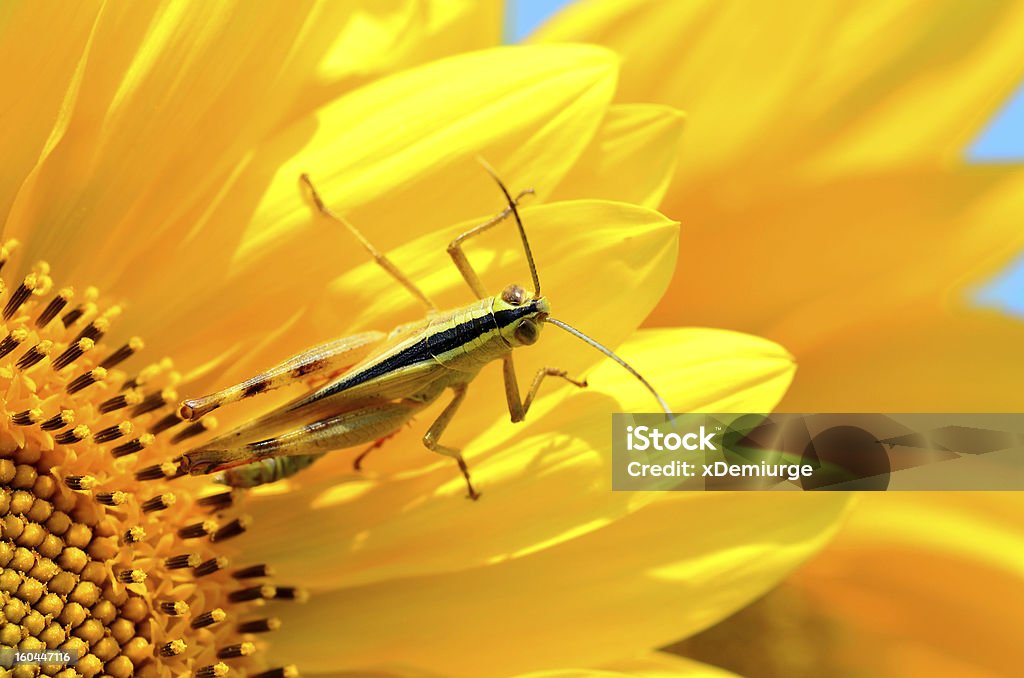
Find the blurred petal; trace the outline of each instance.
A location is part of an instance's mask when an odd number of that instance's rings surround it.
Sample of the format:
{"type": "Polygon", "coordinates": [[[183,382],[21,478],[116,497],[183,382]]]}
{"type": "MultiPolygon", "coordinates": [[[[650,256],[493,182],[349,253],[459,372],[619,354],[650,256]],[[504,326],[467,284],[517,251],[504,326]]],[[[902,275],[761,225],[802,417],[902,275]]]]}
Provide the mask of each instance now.
{"type": "Polygon", "coordinates": [[[1024,242],[1019,216],[1024,210],[1024,170],[1004,167],[963,166],[953,171],[891,171],[824,180],[796,182],[783,186],[751,188],[751,192],[727,196],[698,188],[671,196],[666,211],[687,213],[687,223],[700,222],[683,230],[682,262],[668,294],[652,317],[652,322],[669,325],[685,321],[758,333],[784,344],[798,356],[810,348],[839,338],[851,325],[887,316],[911,303],[930,303],[1010,262],[1024,242]]]}
{"type": "MultiPolygon", "coordinates": [[[[302,313],[329,280],[369,258],[344,229],[316,215],[299,186],[298,175],[309,171],[326,201],[349,216],[380,249],[387,250],[409,238],[410,228],[421,234],[469,217],[480,220],[504,207],[499,192],[473,158],[480,153],[496,166],[512,190],[534,185],[540,193],[554,186],[578,157],[600,123],[614,87],[616,66],[610,54],[602,49],[578,46],[498,49],[443,60],[384,79],[343,98],[263,145],[244,170],[218,198],[215,208],[154,243],[148,260],[159,269],[145,288],[133,287],[133,296],[143,304],[161,303],[163,315],[150,314],[147,335],[174,344],[183,328],[199,325],[215,337],[230,332],[240,341],[281,328],[281,314],[265,316],[252,313],[250,304],[302,313]],[[176,298],[166,299],[167,280],[180,281],[176,298]],[[248,223],[261,225],[245,231],[248,223]]],[[[279,357],[301,344],[337,335],[336,326],[326,335],[291,332],[292,345],[281,345],[279,357]]],[[[185,362],[198,362],[189,351],[178,351],[185,362]]],[[[442,258],[447,239],[434,244],[442,258]]],[[[351,318],[354,307],[336,310],[351,318]]]]}
{"type": "Polygon", "coordinates": [[[701,678],[729,678],[735,675],[717,668],[665,653],[652,652],[637,658],[623,661],[617,661],[603,667],[599,670],[591,669],[570,669],[541,671],[521,674],[515,678],[613,678],[630,676],[640,678],[671,678],[677,676],[701,678]]]}
{"type": "Polygon", "coordinates": [[[911,492],[861,494],[833,541],[767,596],[708,631],[673,646],[673,651],[744,674],[864,676],[950,675],[965,676],[1014,675],[1024,658],[1017,636],[1024,618],[1024,538],[1019,519],[1024,503],[1018,493],[911,492]]]}
{"type": "Polygon", "coordinates": [[[680,185],[712,169],[765,171],[775,161],[775,172],[784,172],[795,164],[815,160],[831,167],[956,159],[1017,86],[1024,72],[1024,5],[995,1],[965,5],[955,0],[853,4],[842,2],[763,4],[744,2],[660,2],[656,0],[627,0],[623,2],[579,2],[571,6],[538,31],[535,41],[591,42],[608,46],[623,55],[623,82],[616,99],[623,101],[653,101],[681,107],[691,115],[692,127],[687,143],[687,161],[680,167],[680,185]]]}
{"type": "Polygon", "coordinates": [[[599,198],[632,203],[654,208],[661,203],[675,170],[683,128],[684,116],[675,109],[663,106],[640,104],[610,106],[606,117],[590,145],[570,172],[557,187],[552,199],[599,198]]]}
{"type": "Polygon", "coordinates": [[[800,359],[801,374],[782,402],[782,409],[795,412],[836,411],[898,412],[910,407],[922,412],[961,411],[995,412],[1021,408],[1024,403],[1019,386],[1024,382],[1024,370],[1020,358],[1020,348],[1024,343],[1024,322],[995,311],[955,307],[949,311],[926,306],[894,310],[892,315],[849,327],[829,343],[803,353],[800,359]]]}

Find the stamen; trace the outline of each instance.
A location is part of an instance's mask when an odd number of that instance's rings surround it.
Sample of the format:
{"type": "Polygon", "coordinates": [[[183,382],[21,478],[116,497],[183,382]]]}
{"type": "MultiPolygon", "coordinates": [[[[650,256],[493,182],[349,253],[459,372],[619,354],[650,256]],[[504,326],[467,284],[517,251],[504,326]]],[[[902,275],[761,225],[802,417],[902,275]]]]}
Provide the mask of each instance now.
{"type": "Polygon", "coordinates": [[[190,607],[186,602],[178,600],[180,601],[164,601],[159,604],[161,611],[171,616],[182,616],[188,614],[190,607]]]}
{"type": "Polygon", "coordinates": [[[161,419],[148,429],[150,434],[157,435],[173,427],[182,422],[182,421],[177,414],[172,412],[161,419]]]}
{"type": "Polygon", "coordinates": [[[275,575],[273,568],[264,564],[258,564],[237,570],[232,573],[232,577],[240,580],[245,579],[271,577],[275,575]]]}
{"type": "Polygon", "coordinates": [[[216,428],[218,421],[213,417],[206,417],[192,424],[178,432],[172,437],[170,442],[175,445],[179,444],[192,437],[209,431],[216,428]]]}
{"type": "Polygon", "coordinates": [[[60,290],[55,298],[50,301],[43,311],[37,318],[35,322],[36,327],[41,330],[45,328],[63,309],[74,295],[73,289],[69,287],[60,290]]]}
{"type": "Polygon", "coordinates": [[[169,569],[177,569],[194,568],[200,565],[202,559],[200,555],[195,552],[190,554],[182,554],[169,557],[164,560],[164,565],[169,569]]]}
{"type": "Polygon", "coordinates": [[[4,320],[9,320],[27,300],[39,284],[38,276],[34,273],[29,273],[13,294],[4,308],[2,316],[4,320]]]}
{"type": "Polygon", "coordinates": [[[221,662],[216,664],[205,666],[196,671],[195,678],[221,678],[229,673],[230,669],[227,665],[221,662]]]}
{"type": "Polygon", "coordinates": [[[279,618],[275,617],[266,618],[248,621],[239,624],[237,627],[238,633],[264,633],[278,630],[281,626],[281,622],[279,618]]]}
{"type": "Polygon", "coordinates": [[[147,481],[161,479],[171,479],[181,476],[180,469],[180,463],[170,461],[149,466],[135,472],[135,478],[140,481],[147,481]]]}
{"type": "Polygon", "coordinates": [[[109,369],[119,364],[144,348],[144,344],[140,337],[132,337],[128,342],[120,347],[101,362],[99,366],[109,369]]]}
{"type": "Polygon", "coordinates": [[[73,490],[90,490],[97,482],[95,478],[89,475],[73,475],[65,477],[64,481],[66,486],[73,490]]]}
{"type": "Polygon", "coordinates": [[[94,320],[79,333],[73,341],[77,342],[84,338],[88,338],[96,342],[101,339],[109,328],[110,324],[109,318],[101,317],[94,320]]]}
{"type": "Polygon", "coordinates": [[[160,655],[167,657],[179,655],[183,653],[187,649],[187,645],[184,640],[179,639],[168,642],[162,645],[159,650],[160,655]]]}
{"type": "Polygon", "coordinates": [[[199,538],[214,533],[218,528],[217,522],[213,520],[207,520],[195,523],[179,529],[177,534],[183,539],[188,539],[199,538]]]}
{"type": "Polygon", "coordinates": [[[87,305],[79,305],[62,317],[62,322],[65,328],[68,328],[84,315],[87,309],[87,305]]]}
{"type": "Polygon", "coordinates": [[[97,382],[102,381],[107,377],[107,370],[101,367],[97,367],[90,371],[80,375],[70,382],[66,388],[66,392],[70,395],[74,394],[97,382]]]}
{"type": "Polygon", "coordinates": [[[66,367],[71,364],[85,353],[93,348],[95,344],[91,339],[83,338],[70,346],[53,361],[53,369],[58,371],[66,367]]]}
{"type": "Polygon", "coordinates": [[[210,542],[220,542],[239,535],[245,532],[251,524],[252,520],[249,516],[241,516],[218,529],[215,533],[210,536],[210,542]]]}
{"type": "Polygon", "coordinates": [[[163,493],[163,494],[155,496],[145,501],[141,507],[144,512],[151,512],[164,510],[175,504],[176,498],[174,494],[170,493],[163,493]]]}
{"type": "Polygon", "coordinates": [[[268,584],[250,587],[233,591],[228,594],[228,599],[232,602],[243,602],[257,600],[270,600],[274,598],[276,594],[276,588],[268,584]]]}
{"type": "Polygon", "coordinates": [[[218,659],[227,659],[243,657],[253,654],[256,648],[254,643],[248,641],[221,648],[217,653],[218,659]]]}
{"type": "Polygon", "coordinates": [[[54,439],[57,443],[67,445],[76,443],[92,435],[89,427],[83,424],[76,426],[72,429],[64,431],[54,436],[54,439]]]}
{"type": "Polygon", "coordinates": [[[126,503],[129,497],[128,493],[121,491],[113,491],[109,492],[96,493],[95,498],[99,503],[109,506],[120,506],[126,503]]]}
{"type": "Polygon", "coordinates": [[[123,536],[123,541],[128,544],[138,543],[143,541],[145,539],[146,535],[144,528],[140,526],[135,526],[126,531],[123,536]]]}
{"type": "Polygon", "coordinates": [[[44,422],[40,427],[42,430],[47,431],[57,430],[73,424],[75,419],[75,414],[73,410],[65,409],[44,422]]]}
{"type": "Polygon", "coordinates": [[[223,510],[229,507],[233,504],[234,496],[234,491],[228,491],[199,498],[196,503],[200,506],[215,511],[223,510]]]}
{"type": "Polygon", "coordinates": [[[125,382],[122,387],[124,390],[137,388],[144,385],[163,372],[169,370],[171,367],[170,361],[165,360],[157,363],[151,364],[142,369],[135,377],[125,382]]]}
{"type": "Polygon", "coordinates": [[[309,594],[306,589],[298,587],[279,587],[275,587],[276,591],[275,595],[275,599],[286,600],[292,600],[299,603],[303,603],[307,602],[309,598],[309,594]]]}
{"type": "Polygon", "coordinates": [[[5,356],[17,348],[28,336],[28,331],[23,328],[18,328],[9,333],[3,340],[0,340],[0,358],[5,356]]]}
{"type": "Polygon", "coordinates": [[[204,628],[217,623],[223,622],[227,617],[226,612],[220,608],[215,609],[205,612],[192,620],[190,626],[195,629],[204,628]]]}
{"type": "Polygon", "coordinates": [[[143,583],[146,578],[146,573],[141,570],[135,569],[128,569],[122,571],[117,574],[118,581],[125,583],[143,583]]]}
{"type": "Polygon", "coordinates": [[[128,405],[135,405],[142,401],[142,397],[141,392],[135,390],[131,390],[106,400],[99,407],[99,412],[104,414],[121,409],[128,405]]]}
{"type": "Polygon", "coordinates": [[[98,444],[103,444],[120,438],[130,434],[133,430],[133,423],[130,421],[124,421],[118,424],[110,426],[101,430],[93,435],[93,441],[98,444]]]}
{"type": "Polygon", "coordinates": [[[50,340],[43,340],[31,348],[19,358],[16,364],[17,368],[21,370],[27,370],[39,362],[51,353],[54,343],[50,340]]]}
{"type": "Polygon", "coordinates": [[[116,458],[120,458],[137,452],[151,445],[154,441],[154,437],[147,433],[130,441],[117,446],[111,449],[111,454],[116,458]]]}
{"type": "Polygon", "coordinates": [[[177,392],[173,389],[168,388],[163,390],[151,393],[144,398],[142,402],[133,409],[132,416],[137,417],[162,407],[170,403],[177,401],[177,392]]]}
{"type": "Polygon", "coordinates": [[[42,418],[43,414],[41,409],[33,408],[34,409],[26,410],[14,414],[11,418],[13,423],[19,426],[24,426],[33,425],[39,422],[42,418]]]}
{"type": "Polygon", "coordinates": [[[201,577],[209,575],[226,568],[229,562],[227,558],[223,556],[217,556],[219,557],[212,558],[195,567],[194,574],[197,577],[201,577]]]}

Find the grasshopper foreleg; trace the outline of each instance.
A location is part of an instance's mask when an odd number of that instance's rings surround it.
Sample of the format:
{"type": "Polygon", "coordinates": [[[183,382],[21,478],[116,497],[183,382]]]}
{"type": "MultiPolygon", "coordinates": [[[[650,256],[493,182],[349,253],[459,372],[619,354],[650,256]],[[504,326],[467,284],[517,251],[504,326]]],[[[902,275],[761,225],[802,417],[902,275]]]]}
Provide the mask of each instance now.
{"type": "Polygon", "coordinates": [[[377,249],[363,234],[363,233],[346,219],[326,206],[307,174],[303,174],[299,177],[309,190],[315,206],[323,215],[345,227],[370,255],[374,261],[429,309],[436,310],[436,306],[431,299],[382,252],[377,249]]]}
{"type": "Polygon", "coordinates": [[[508,354],[503,358],[503,372],[507,402],[512,422],[517,423],[523,421],[544,379],[549,376],[563,379],[580,388],[587,387],[587,381],[570,378],[565,370],[547,367],[540,368],[534,378],[525,400],[521,399],[512,356],[508,354]]]}
{"type": "Polygon", "coordinates": [[[455,396],[430,427],[422,439],[423,444],[430,450],[455,459],[464,478],[468,489],[468,498],[475,500],[479,499],[480,495],[474,488],[471,481],[468,467],[459,449],[440,444],[439,439],[451,421],[465,397],[467,389],[465,384],[451,387],[455,396]]]}
{"type": "Polygon", "coordinates": [[[381,342],[386,336],[380,332],[366,332],[321,344],[293,356],[264,372],[244,381],[212,394],[182,402],[179,415],[186,420],[194,420],[223,406],[296,382],[312,375],[326,373],[351,365],[366,355],[371,347],[381,342]]]}
{"type": "MultiPolygon", "coordinates": [[[[483,233],[499,224],[510,216],[513,210],[509,207],[487,221],[458,236],[449,245],[447,250],[454,263],[466,282],[478,298],[482,299],[488,296],[485,288],[478,275],[472,267],[462,248],[465,241],[483,233]]],[[[526,189],[518,194],[515,199],[516,204],[525,196],[534,194],[534,189],[526,189]]]]}

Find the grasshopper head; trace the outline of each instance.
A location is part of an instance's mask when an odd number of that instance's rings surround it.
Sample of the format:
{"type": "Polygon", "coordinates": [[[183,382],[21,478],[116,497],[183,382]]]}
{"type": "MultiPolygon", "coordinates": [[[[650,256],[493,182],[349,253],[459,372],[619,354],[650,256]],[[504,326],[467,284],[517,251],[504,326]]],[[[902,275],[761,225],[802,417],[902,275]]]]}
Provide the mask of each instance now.
{"type": "Polygon", "coordinates": [[[500,295],[494,298],[492,309],[499,331],[504,339],[510,346],[515,347],[534,344],[539,338],[542,324],[550,313],[550,305],[545,297],[531,297],[522,286],[513,284],[506,287],[500,295]]]}

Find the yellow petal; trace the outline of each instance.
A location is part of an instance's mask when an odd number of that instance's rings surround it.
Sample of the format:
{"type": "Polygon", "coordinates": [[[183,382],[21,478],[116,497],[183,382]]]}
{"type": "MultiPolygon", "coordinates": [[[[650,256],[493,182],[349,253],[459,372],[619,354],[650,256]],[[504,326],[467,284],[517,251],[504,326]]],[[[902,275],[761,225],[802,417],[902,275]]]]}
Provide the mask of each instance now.
{"type": "MultiPolygon", "coordinates": [[[[785,572],[820,546],[843,499],[823,494],[793,496],[747,494],[711,494],[654,503],[639,512],[579,538],[527,556],[463,571],[398,579],[320,593],[305,607],[279,610],[284,622],[331,630],[334,643],[312,642],[308,635],[296,634],[275,642],[275,652],[284,659],[301,659],[313,670],[376,666],[397,651],[411,665],[459,675],[502,676],[547,666],[602,664],[703,628],[764,593],[785,572]],[[494,634],[503,628],[516,630],[516,643],[495,643],[494,634]]],[[[463,540],[474,540],[488,532],[464,532],[463,540]]]]}
{"type": "Polygon", "coordinates": [[[959,159],[963,149],[1019,84],[1024,60],[1024,43],[1018,39],[1024,24],[1024,7],[1016,3],[975,3],[968,7],[955,0],[921,3],[910,1],[853,5],[837,1],[815,3],[812,8],[793,3],[780,6],[736,1],[681,3],[629,0],[622,2],[578,2],[541,29],[534,40],[591,42],[612,47],[624,57],[619,101],[655,101],[687,109],[693,123],[680,178],[688,179],[715,168],[768,170],[774,160],[776,173],[811,159],[830,167],[959,159]]]}
{"type": "Polygon", "coordinates": [[[694,190],[672,196],[665,212],[685,212],[688,227],[682,231],[680,271],[652,321],[658,324],[692,322],[758,333],[780,342],[799,356],[809,348],[842,336],[852,324],[888,316],[909,304],[929,303],[1011,261],[1024,242],[1018,216],[1024,209],[1024,171],[1013,168],[973,166],[950,171],[891,171],[823,180],[754,187],[750,193],[728,196],[694,190]]]}
{"type": "Polygon", "coordinates": [[[23,179],[35,165],[48,140],[61,123],[61,108],[68,90],[72,85],[99,10],[99,3],[77,3],[73,6],[43,5],[27,2],[8,2],[0,6],[0,80],[6,101],[0,112],[0,128],[8,131],[0,137],[0,155],[4,160],[4,177],[0,182],[0,216],[5,218],[23,179]],[[45,44],[39,40],[25,37],[46,35],[45,44]]]}
{"type": "MultiPolygon", "coordinates": [[[[345,97],[263,145],[250,164],[217,199],[216,208],[180,227],[195,238],[180,246],[167,239],[152,243],[147,263],[157,268],[146,287],[139,288],[131,277],[133,298],[162,306],[161,316],[150,314],[146,335],[174,341],[182,327],[203,326],[214,336],[232,331],[240,341],[281,328],[283,314],[253,315],[248,303],[300,312],[330,280],[368,258],[344,229],[316,215],[297,182],[301,172],[309,172],[326,200],[364,230],[378,248],[385,250],[422,233],[472,217],[480,219],[503,208],[501,194],[473,158],[480,153],[496,166],[513,191],[534,185],[539,192],[549,191],[573,163],[599,125],[614,86],[616,64],[609,53],[598,48],[557,46],[492,50],[444,60],[382,80],[345,97]],[[175,299],[166,299],[166,280],[180,280],[175,299]]],[[[303,341],[328,337],[293,335],[303,341]]],[[[346,308],[337,310],[350,316],[359,310],[346,308]]],[[[438,252],[448,243],[437,242],[438,252]]]]}
{"type": "MultiPolygon", "coordinates": [[[[847,499],[839,495],[804,495],[798,498],[759,494],[611,493],[607,430],[609,411],[647,409],[650,398],[616,365],[595,370],[592,391],[550,391],[524,425],[495,424],[466,447],[467,458],[485,496],[471,505],[450,460],[410,463],[405,471],[377,476],[374,460],[362,480],[345,473],[343,454],[335,455],[295,493],[262,497],[250,507],[262,527],[289,533],[287,543],[253,545],[252,557],[281,564],[282,575],[302,576],[317,595],[299,614],[315,626],[333,618],[340,644],[330,649],[310,647],[298,636],[274,645],[284,658],[301,653],[310,669],[374,667],[388,661],[388,648],[398,648],[412,666],[446,674],[500,675],[548,666],[598,665],[671,640],[713,623],[761,594],[823,542],[847,499]],[[500,646],[484,642],[496,624],[523,630],[520,642],[500,646]],[[296,522],[288,518],[298,507],[314,519],[296,522]],[[545,601],[545,615],[537,615],[537,601],[545,601]],[[341,605],[347,612],[339,617],[333,607],[341,605]],[[602,557],[612,548],[617,558],[602,557]]],[[[712,372],[733,391],[732,405],[753,411],[772,407],[793,370],[786,352],[762,340],[711,331],[648,332],[622,347],[623,355],[640,369],[658,375],[667,400],[684,406],[719,405],[701,388],[712,372]]],[[[391,441],[379,453],[395,465],[424,453],[414,432],[391,441]]]]}
{"type": "Polygon", "coordinates": [[[1018,519],[1024,504],[1016,493],[879,493],[864,496],[833,544],[786,583],[785,588],[804,593],[836,630],[835,663],[864,669],[881,676],[922,675],[1014,675],[1024,659],[1024,653],[1016,639],[1024,619],[1024,536],[1018,519]]]}
{"type": "Polygon", "coordinates": [[[293,110],[299,115],[304,115],[344,93],[373,80],[382,73],[395,72],[447,56],[492,47],[501,43],[502,25],[502,2],[474,2],[470,0],[416,0],[395,5],[392,9],[374,0],[362,0],[358,4],[353,2],[329,4],[360,7],[347,22],[334,20],[332,25],[341,27],[333,43],[321,58],[314,83],[303,91],[304,96],[294,102],[293,110]]]}
{"type": "Polygon", "coordinates": [[[622,201],[655,208],[661,203],[676,167],[680,140],[682,136],[684,116],[675,109],[663,106],[640,104],[610,106],[606,117],[590,145],[567,176],[559,184],[552,197],[560,200],[587,197],[622,201]]]}
{"type": "Polygon", "coordinates": [[[1019,350],[1024,343],[1024,323],[995,311],[955,307],[949,311],[919,306],[898,310],[888,317],[850,327],[846,333],[801,355],[799,376],[781,404],[786,411],[939,411],[1002,411],[1021,407],[1020,385],[1024,379],[1019,350]]]}
{"type": "MultiPolygon", "coordinates": [[[[296,103],[319,86],[321,62],[329,50],[344,49],[365,39],[361,29],[422,18],[425,6],[363,7],[347,3],[324,3],[303,8],[284,2],[249,3],[109,5],[102,10],[85,47],[77,34],[68,35],[68,47],[80,49],[81,73],[64,100],[60,133],[19,192],[4,233],[23,242],[19,264],[25,269],[38,258],[46,258],[62,275],[90,281],[109,291],[117,280],[136,280],[138,271],[157,252],[164,256],[186,247],[187,235],[222,192],[224,183],[250,163],[257,146],[294,117],[296,103]],[[353,25],[339,40],[338,26],[353,25]]],[[[27,26],[12,21],[12,27],[21,31],[15,42],[31,55],[46,50],[39,59],[49,59],[50,25],[40,21],[27,26]]],[[[25,107],[45,120],[53,118],[35,108],[31,90],[16,99],[16,110],[25,107]]],[[[54,87],[65,83],[67,66],[57,57],[54,87]]],[[[381,64],[348,61],[368,78],[381,64]]],[[[443,22],[451,26],[461,10],[448,6],[443,22]]],[[[191,267],[183,263],[177,275],[188,275],[191,267]]]]}

